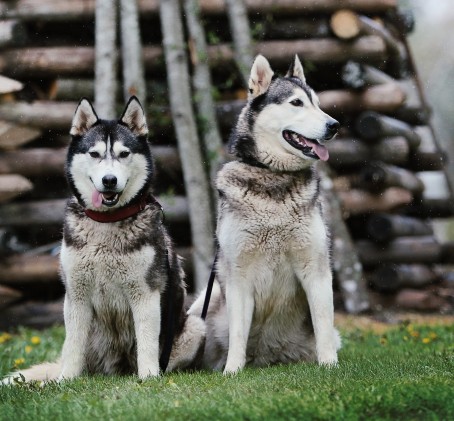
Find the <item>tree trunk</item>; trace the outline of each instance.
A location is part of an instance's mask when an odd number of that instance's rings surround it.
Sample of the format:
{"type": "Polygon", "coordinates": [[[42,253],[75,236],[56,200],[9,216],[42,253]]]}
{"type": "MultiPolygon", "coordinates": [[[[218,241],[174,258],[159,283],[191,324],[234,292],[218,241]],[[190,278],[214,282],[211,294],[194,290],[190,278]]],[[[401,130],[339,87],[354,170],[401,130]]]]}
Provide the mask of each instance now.
{"type": "Polygon", "coordinates": [[[140,33],[138,9],[136,0],[120,0],[120,15],[121,31],[122,51],[123,73],[123,82],[124,97],[125,103],[131,95],[136,95],[145,109],[146,104],[146,92],[144,72],[144,67],[142,53],[142,46],[140,33]]]}
{"type": "Polygon", "coordinates": [[[117,27],[117,6],[115,0],[96,0],[95,39],[95,108],[99,118],[112,119],[116,117],[115,103],[115,99],[117,79],[116,69],[117,61],[116,35],[117,27]]]}
{"type": "Polygon", "coordinates": [[[210,191],[205,169],[202,164],[202,156],[192,109],[188,67],[184,43],[180,9],[178,0],[160,0],[160,14],[170,99],[174,124],[176,131],[189,206],[192,240],[194,251],[195,284],[197,290],[201,290],[207,283],[214,253],[213,246],[214,235],[213,230],[214,219],[211,210],[210,191]]]}

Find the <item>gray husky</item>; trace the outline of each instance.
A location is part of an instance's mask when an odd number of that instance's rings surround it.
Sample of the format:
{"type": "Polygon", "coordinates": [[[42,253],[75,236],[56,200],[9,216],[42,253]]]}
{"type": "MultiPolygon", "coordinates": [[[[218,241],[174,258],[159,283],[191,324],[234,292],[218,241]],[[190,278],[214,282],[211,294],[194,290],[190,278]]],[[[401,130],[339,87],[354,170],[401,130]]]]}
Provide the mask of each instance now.
{"type": "MultiPolygon", "coordinates": [[[[72,379],[84,373],[117,374],[137,374],[141,378],[158,375],[167,366],[168,371],[190,366],[203,346],[205,335],[205,323],[197,316],[187,316],[184,310],[185,286],[179,260],[164,226],[161,207],[150,194],[153,171],[153,162],[147,138],[148,131],[144,112],[137,98],[131,97],[120,120],[100,120],[88,99],[83,99],[76,110],[70,133],[72,137],[67,156],[66,171],[69,184],[74,196],[69,200],[66,211],[60,260],[62,277],[66,290],[64,305],[64,315],[66,335],[60,360],[54,363],[45,363],[20,372],[28,380],[72,379]]],[[[18,372],[5,379],[4,383],[11,382],[18,372]]]]}
{"type": "MultiPolygon", "coordinates": [[[[324,143],[337,133],[339,123],[319,109],[318,97],[306,83],[300,60],[295,56],[286,77],[275,77],[267,60],[259,54],[252,67],[249,83],[249,99],[230,138],[230,150],[239,160],[226,164],[219,172],[216,183],[219,194],[217,234],[219,248],[215,282],[207,318],[207,334],[203,365],[216,369],[224,369],[224,374],[235,374],[247,364],[256,366],[303,361],[317,361],[321,364],[336,365],[340,338],[333,324],[333,297],[328,234],[324,219],[322,202],[319,193],[319,181],[311,165],[318,159],[326,161],[329,155],[324,143]]],[[[190,308],[189,314],[199,314],[203,303],[203,293],[190,308]]]]}

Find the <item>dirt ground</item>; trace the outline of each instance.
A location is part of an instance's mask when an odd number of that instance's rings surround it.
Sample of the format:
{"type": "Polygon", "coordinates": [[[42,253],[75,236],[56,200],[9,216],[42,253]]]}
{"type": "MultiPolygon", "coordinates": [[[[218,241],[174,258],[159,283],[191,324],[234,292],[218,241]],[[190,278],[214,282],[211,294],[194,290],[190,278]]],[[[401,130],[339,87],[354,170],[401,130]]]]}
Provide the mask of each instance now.
{"type": "Polygon", "coordinates": [[[400,323],[408,321],[413,324],[428,325],[452,325],[454,329],[454,315],[423,314],[419,313],[383,313],[371,315],[353,315],[337,312],[335,315],[335,326],[348,331],[358,329],[368,330],[378,333],[382,333],[391,328],[395,327],[400,323]]]}

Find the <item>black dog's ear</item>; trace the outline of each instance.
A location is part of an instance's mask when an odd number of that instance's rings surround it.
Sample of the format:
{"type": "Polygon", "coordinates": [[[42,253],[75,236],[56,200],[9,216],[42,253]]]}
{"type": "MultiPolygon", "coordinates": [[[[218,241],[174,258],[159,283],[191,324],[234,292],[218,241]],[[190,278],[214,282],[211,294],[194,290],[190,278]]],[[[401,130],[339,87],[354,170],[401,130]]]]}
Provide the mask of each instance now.
{"type": "Polygon", "coordinates": [[[132,96],[129,100],[123,113],[120,119],[121,122],[127,125],[130,130],[137,136],[146,136],[148,133],[148,129],[146,121],[146,117],[143,109],[137,97],[132,96]]]}
{"type": "Polygon", "coordinates": [[[298,55],[295,55],[292,61],[288,71],[286,75],[286,77],[294,77],[298,78],[304,83],[306,83],[303,67],[299,58],[298,55]]]}
{"type": "Polygon", "coordinates": [[[71,127],[70,134],[74,136],[82,136],[98,121],[98,117],[92,105],[88,99],[82,98],[76,110],[73,118],[71,127]]]}

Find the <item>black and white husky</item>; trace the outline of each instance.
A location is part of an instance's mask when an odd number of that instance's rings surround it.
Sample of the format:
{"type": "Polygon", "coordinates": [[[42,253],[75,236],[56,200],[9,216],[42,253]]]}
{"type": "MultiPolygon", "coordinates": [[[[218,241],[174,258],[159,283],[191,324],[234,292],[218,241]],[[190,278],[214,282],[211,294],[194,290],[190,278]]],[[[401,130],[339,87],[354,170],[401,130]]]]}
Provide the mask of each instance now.
{"type": "MultiPolygon", "coordinates": [[[[163,223],[162,210],[150,193],[153,171],[153,164],[147,137],[148,131],[144,112],[137,98],[131,97],[120,120],[100,120],[88,99],[83,99],[76,110],[70,133],[72,137],[67,156],[66,171],[69,184],[74,196],[69,200],[66,211],[60,260],[62,277],[66,290],[64,308],[66,336],[60,360],[55,363],[45,363],[20,372],[28,380],[70,379],[85,373],[118,374],[137,374],[141,378],[158,375],[163,366],[170,370],[184,368],[190,365],[203,345],[205,334],[205,323],[197,316],[187,316],[184,310],[185,286],[179,261],[163,223]]],[[[15,375],[11,375],[3,383],[11,382],[15,375]]]]}
{"type": "MultiPolygon", "coordinates": [[[[306,83],[302,66],[299,59],[295,56],[286,77],[275,77],[267,59],[258,55],[252,67],[249,83],[249,98],[230,139],[230,150],[239,160],[226,164],[219,173],[216,182],[220,197],[219,201],[217,235],[219,246],[217,276],[207,317],[207,334],[204,357],[205,366],[224,370],[225,374],[235,373],[248,364],[257,366],[302,361],[317,361],[321,364],[332,365],[337,363],[337,351],[340,346],[340,338],[333,324],[333,298],[328,235],[323,213],[323,206],[319,193],[319,181],[311,165],[318,159],[326,161],[329,155],[324,143],[336,134],[339,123],[321,110],[317,96],[306,83]]],[[[190,308],[189,314],[199,314],[205,297],[203,293],[190,308]]]]}

